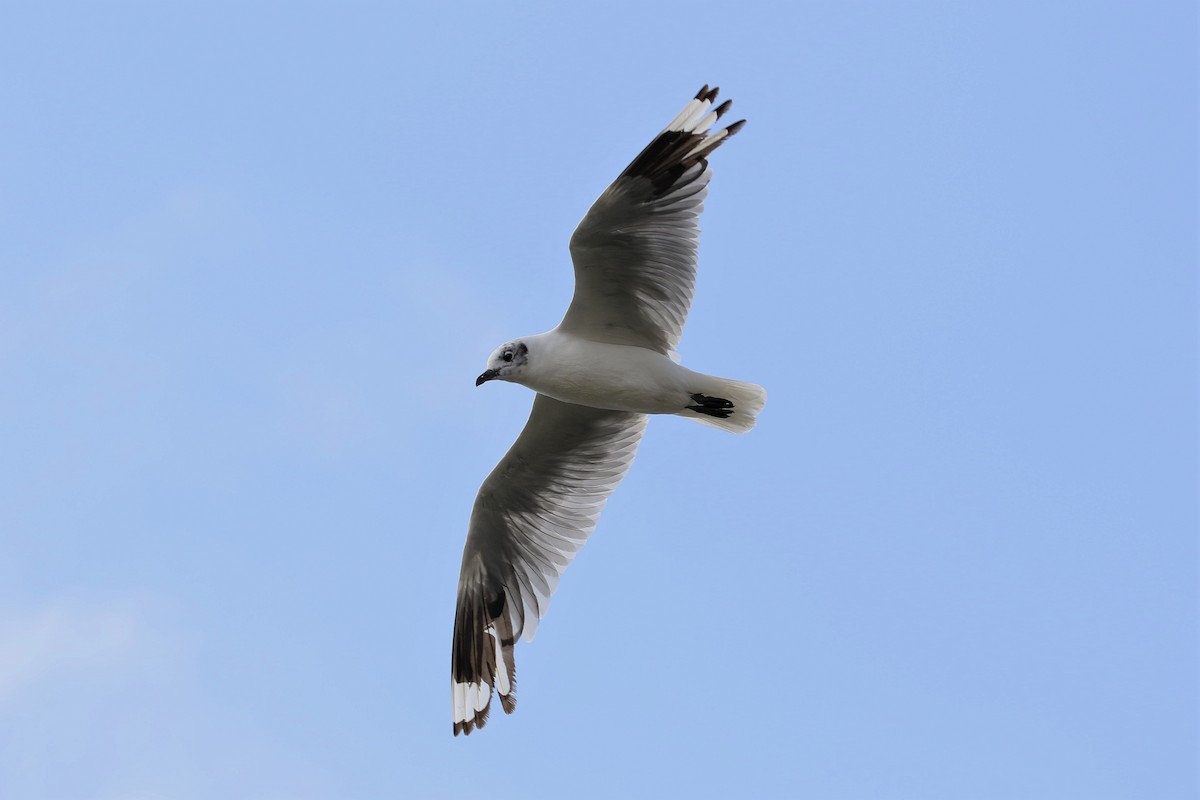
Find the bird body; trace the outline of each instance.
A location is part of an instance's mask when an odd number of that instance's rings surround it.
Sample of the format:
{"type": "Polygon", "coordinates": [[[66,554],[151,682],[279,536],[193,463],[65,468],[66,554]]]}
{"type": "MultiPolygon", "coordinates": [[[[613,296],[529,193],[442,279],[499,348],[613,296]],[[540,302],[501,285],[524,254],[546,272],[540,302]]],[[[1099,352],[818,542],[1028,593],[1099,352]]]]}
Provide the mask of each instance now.
{"type": "Polygon", "coordinates": [[[689,405],[695,405],[692,395],[722,391],[723,379],[694,372],[665,355],[644,347],[597,342],[556,329],[549,332],[519,339],[528,347],[528,367],[510,379],[546,396],[568,403],[603,409],[651,414],[685,414],[689,405]]]}
{"type": "Polygon", "coordinates": [[[494,350],[476,385],[498,380],[522,384],[536,393],[528,422],[511,449],[483,482],[473,509],[460,572],[452,649],[452,696],[454,733],[468,734],[486,723],[494,691],[507,713],[516,708],[514,646],[517,637],[531,639],[564,571],[591,534],[608,498],[629,469],[650,414],[676,414],[732,432],[750,431],[767,398],[761,386],[697,373],[677,363],[676,349],[694,292],[700,214],[710,178],[707,156],[744,125],[743,121],[709,132],[730,106],[729,100],[713,108],[718,89],[705,86],[597,199],[570,239],[576,282],[574,297],[561,323],[552,331],[511,341],[494,350]]]}

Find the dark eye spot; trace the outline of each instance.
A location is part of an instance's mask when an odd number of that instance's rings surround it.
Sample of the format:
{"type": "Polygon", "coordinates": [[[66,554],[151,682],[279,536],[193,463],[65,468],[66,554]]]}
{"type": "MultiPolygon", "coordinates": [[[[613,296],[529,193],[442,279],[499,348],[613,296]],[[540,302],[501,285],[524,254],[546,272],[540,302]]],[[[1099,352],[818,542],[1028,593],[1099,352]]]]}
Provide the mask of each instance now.
{"type": "Polygon", "coordinates": [[[513,359],[513,353],[510,351],[505,351],[502,355],[502,360],[506,362],[511,362],[513,359]]]}

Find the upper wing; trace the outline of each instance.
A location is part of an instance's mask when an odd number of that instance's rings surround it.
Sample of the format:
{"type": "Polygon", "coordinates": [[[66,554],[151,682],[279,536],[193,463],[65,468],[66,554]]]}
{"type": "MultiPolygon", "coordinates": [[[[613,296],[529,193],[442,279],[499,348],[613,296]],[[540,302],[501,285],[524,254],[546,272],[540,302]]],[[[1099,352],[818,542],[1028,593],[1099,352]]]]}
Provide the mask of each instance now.
{"type": "Polygon", "coordinates": [[[574,232],[570,244],[576,279],[574,297],[559,327],[592,340],[645,347],[667,354],[675,350],[694,294],[699,227],[698,222],[711,173],[706,158],[720,143],[743,127],[744,120],[710,134],[708,129],[730,108],[730,100],[709,111],[719,89],[705,86],[600,196],[574,232]]]}
{"type": "Polygon", "coordinates": [[[460,575],[452,651],[452,690],[455,734],[468,733],[486,723],[493,687],[498,691],[506,713],[515,707],[515,670],[511,648],[519,635],[531,639],[562,573],[593,530],[607,499],[630,466],[646,424],[645,415],[597,409],[566,403],[538,394],[526,426],[510,450],[483,483],[474,505],[460,575]]]}

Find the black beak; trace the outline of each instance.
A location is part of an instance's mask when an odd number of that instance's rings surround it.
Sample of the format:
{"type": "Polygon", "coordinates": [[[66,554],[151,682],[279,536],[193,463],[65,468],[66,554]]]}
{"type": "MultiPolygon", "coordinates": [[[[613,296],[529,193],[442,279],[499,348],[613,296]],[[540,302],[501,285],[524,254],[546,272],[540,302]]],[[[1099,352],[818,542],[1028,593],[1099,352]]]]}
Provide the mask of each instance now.
{"type": "Polygon", "coordinates": [[[498,374],[498,370],[490,369],[478,376],[475,384],[477,387],[488,381],[496,378],[498,374]]]}

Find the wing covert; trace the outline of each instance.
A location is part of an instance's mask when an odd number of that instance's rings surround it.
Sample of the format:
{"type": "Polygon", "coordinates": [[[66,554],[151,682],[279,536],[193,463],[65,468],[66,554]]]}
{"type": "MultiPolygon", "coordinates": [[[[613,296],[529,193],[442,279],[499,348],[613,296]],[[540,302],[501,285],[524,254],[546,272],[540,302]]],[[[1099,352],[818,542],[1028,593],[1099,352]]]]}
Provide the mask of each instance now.
{"type": "Polygon", "coordinates": [[[698,220],[711,176],[707,156],[743,126],[743,120],[709,134],[710,127],[729,110],[731,100],[712,108],[719,89],[705,86],[672,122],[639,154],[593,204],[571,237],[570,247],[576,278],[574,297],[559,328],[596,341],[646,347],[669,355],[678,343],[694,293],[699,231],[698,220]]]}
{"type": "Polygon", "coordinates": [[[506,713],[515,708],[515,669],[511,649],[519,636],[531,639],[564,570],[593,531],[605,503],[630,466],[646,424],[645,415],[596,409],[566,403],[538,394],[523,432],[480,487],[471,518],[460,576],[452,652],[452,692],[455,735],[485,725],[494,688],[499,694],[506,713]]]}

